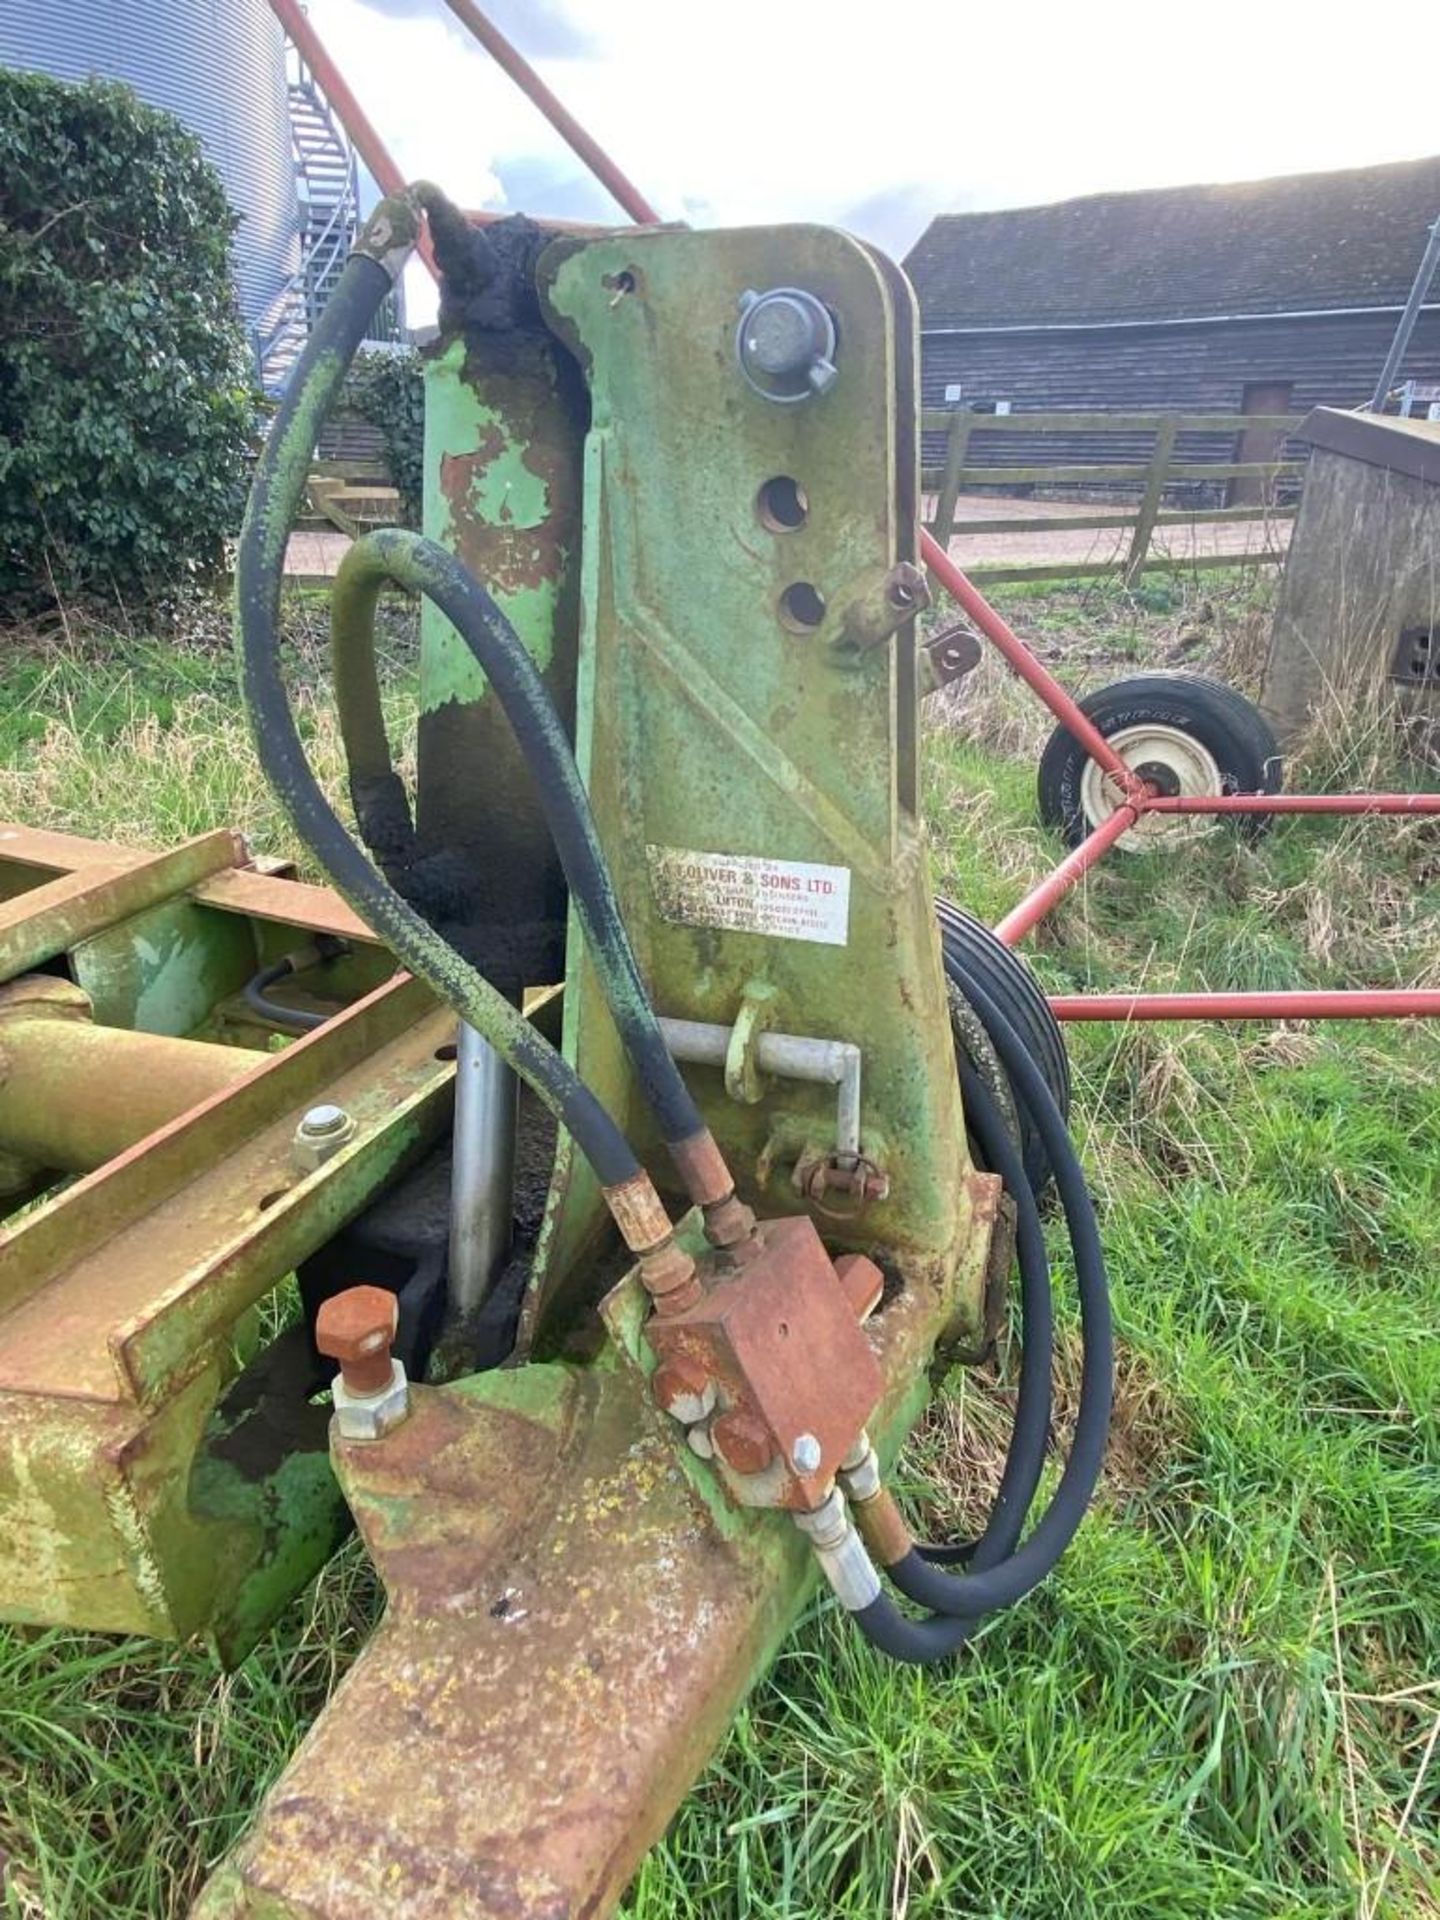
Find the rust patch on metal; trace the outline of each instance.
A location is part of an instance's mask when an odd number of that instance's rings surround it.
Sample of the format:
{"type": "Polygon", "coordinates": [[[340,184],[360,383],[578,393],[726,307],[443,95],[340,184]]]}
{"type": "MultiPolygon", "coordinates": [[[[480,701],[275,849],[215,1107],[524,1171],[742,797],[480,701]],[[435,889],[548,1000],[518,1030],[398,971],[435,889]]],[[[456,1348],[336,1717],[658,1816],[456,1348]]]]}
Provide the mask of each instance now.
{"type": "Polygon", "coordinates": [[[637,1252],[663,1245],[671,1236],[672,1224],[648,1173],[642,1172],[628,1180],[602,1189],[606,1203],[627,1245],[637,1252]]]}
{"type": "Polygon", "coordinates": [[[321,1303],[315,1326],[315,1345],[321,1354],[338,1362],[346,1387],[356,1394],[369,1395],[383,1390],[391,1380],[391,1346],[398,1322],[398,1302],[394,1294],[372,1285],[350,1287],[321,1303]]]}
{"type": "Polygon", "coordinates": [[[707,1283],[699,1301],[684,1311],[652,1317],[645,1336],[663,1364],[684,1359],[716,1385],[720,1413],[713,1436],[726,1463],[743,1476],[760,1472],[777,1454],[784,1465],[773,1486],[753,1490],[754,1503],[806,1509],[817,1506],[881,1396],[882,1380],[875,1356],[812,1221],[800,1216],[763,1223],[756,1229],[757,1255],[733,1273],[710,1261],[700,1270],[707,1283]],[[801,1435],[818,1441],[817,1459],[802,1468],[792,1457],[801,1435]],[[763,1457],[760,1466],[737,1467],[726,1448],[733,1446],[739,1458],[763,1457]]]}
{"type": "Polygon", "coordinates": [[[889,1489],[882,1486],[879,1492],[865,1500],[851,1503],[855,1524],[872,1556],[880,1566],[888,1567],[897,1564],[910,1550],[914,1543],[908,1527],[889,1489]]]}

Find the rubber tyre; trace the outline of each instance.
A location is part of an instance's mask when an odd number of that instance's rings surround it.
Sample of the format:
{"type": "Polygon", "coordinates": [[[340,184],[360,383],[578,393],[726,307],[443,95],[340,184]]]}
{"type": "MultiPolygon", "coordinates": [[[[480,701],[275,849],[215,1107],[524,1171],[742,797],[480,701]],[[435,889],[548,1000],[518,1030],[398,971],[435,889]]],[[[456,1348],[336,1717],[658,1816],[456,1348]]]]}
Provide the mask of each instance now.
{"type": "MultiPolygon", "coordinates": [[[[1167,726],[1190,736],[1215,759],[1225,793],[1278,793],[1284,776],[1280,750],[1270,727],[1250,701],[1221,682],[1195,675],[1162,672],[1133,677],[1097,691],[1078,704],[1106,737],[1145,723],[1167,726]]],[[[1062,725],[1053,732],[1042,754],[1038,775],[1038,804],[1042,821],[1058,830],[1070,845],[1078,845],[1091,829],[1082,804],[1082,781],[1091,758],[1062,725]]],[[[1270,815],[1236,815],[1233,825],[1248,838],[1258,837],[1270,825],[1270,815]]]]}
{"type": "MultiPolygon", "coordinates": [[[[965,976],[972,976],[1017,1031],[1067,1123],[1071,1098],[1070,1066],[1063,1035],[1041,988],[1026,963],[1000,941],[985,924],[951,902],[937,898],[936,911],[947,975],[963,995],[965,976]]],[[[1014,1129],[1031,1190],[1039,1197],[1049,1183],[1051,1168],[1045,1146],[1023,1106],[1015,1100],[997,1060],[976,1058],[974,1048],[965,1047],[966,1055],[981,1077],[993,1086],[996,1073],[1002,1076],[1011,1109],[1018,1116],[1014,1129]]],[[[957,1049],[965,1043],[958,1031],[955,1036],[957,1049]]]]}

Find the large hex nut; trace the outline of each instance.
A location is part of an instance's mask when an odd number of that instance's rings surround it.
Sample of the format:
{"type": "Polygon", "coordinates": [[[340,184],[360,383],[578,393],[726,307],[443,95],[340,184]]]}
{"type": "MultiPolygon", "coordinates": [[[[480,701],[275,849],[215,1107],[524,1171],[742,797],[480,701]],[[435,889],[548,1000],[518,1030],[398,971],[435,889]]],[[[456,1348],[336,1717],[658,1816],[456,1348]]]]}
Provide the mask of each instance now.
{"type": "Polygon", "coordinates": [[[343,1375],[336,1375],[332,1390],[336,1426],[340,1437],[347,1440],[368,1441],[379,1440],[403,1422],[410,1410],[407,1378],[403,1364],[392,1357],[390,1383],[378,1393],[361,1395],[346,1387],[343,1375]]]}

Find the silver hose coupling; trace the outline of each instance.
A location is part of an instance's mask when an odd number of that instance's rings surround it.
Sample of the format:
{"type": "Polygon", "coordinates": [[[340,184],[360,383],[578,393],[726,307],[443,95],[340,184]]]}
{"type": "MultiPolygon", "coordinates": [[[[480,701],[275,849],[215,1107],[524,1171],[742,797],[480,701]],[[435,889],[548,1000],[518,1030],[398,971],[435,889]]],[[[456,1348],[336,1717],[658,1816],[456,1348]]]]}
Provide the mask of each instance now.
{"type": "Polygon", "coordinates": [[[852,1501],[861,1502],[874,1498],[881,1490],[881,1472],[879,1459],[867,1431],[862,1429],[856,1443],[840,1464],[839,1478],[845,1492],[852,1501]]]}
{"type": "Polygon", "coordinates": [[[878,1598],[881,1591],[881,1579],[852,1521],[842,1494],[834,1490],[812,1511],[792,1513],[796,1525],[809,1537],[820,1567],[841,1605],[850,1612],[861,1612],[878,1598]]]}

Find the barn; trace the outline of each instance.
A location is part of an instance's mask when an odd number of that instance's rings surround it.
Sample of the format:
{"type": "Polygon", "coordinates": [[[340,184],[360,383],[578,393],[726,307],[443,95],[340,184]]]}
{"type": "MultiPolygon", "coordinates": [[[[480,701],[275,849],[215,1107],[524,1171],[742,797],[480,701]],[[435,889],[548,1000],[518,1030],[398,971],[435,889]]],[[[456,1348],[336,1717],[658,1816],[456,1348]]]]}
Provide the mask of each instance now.
{"type": "MultiPolygon", "coordinates": [[[[1323,404],[1346,408],[1368,402],[1440,206],[1439,155],[1411,162],[1226,184],[1098,194],[1036,207],[947,215],[934,219],[904,262],[921,304],[924,405],[931,408],[961,406],[983,412],[1053,411],[1289,414],[1323,404]]],[[[1440,388],[1440,289],[1438,283],[1422,311],[1399,378],[1440,388]]],[[[1001,436],[979,434],[975,449],[983,463],[987,443],[1001,436]]],[[[1258,450],[1220,457],[1269,457],[1258,450]]]]}

